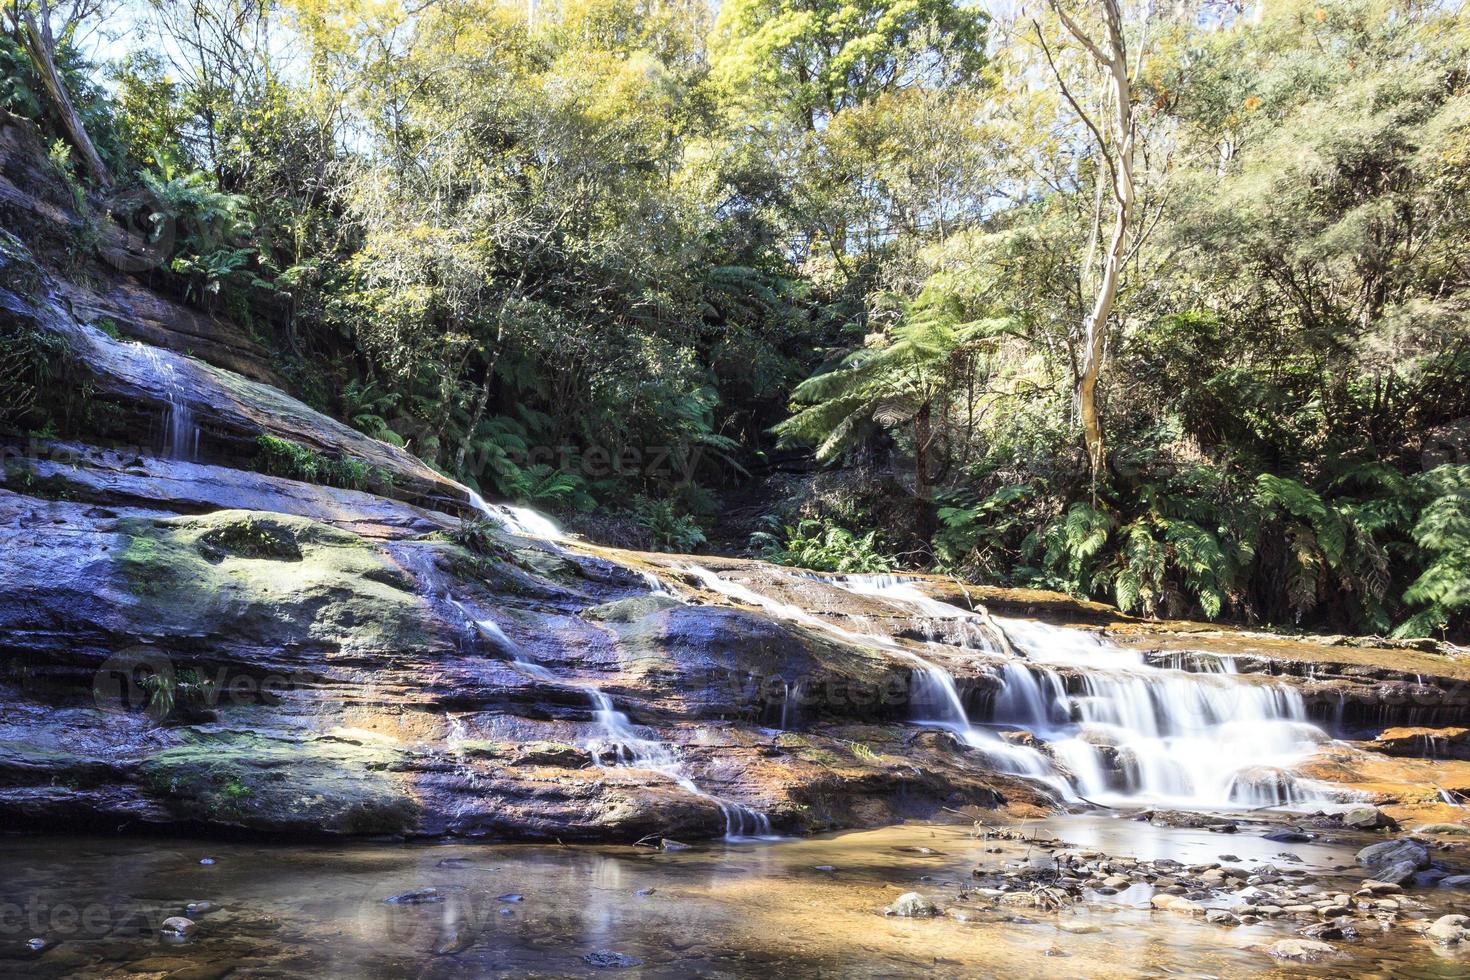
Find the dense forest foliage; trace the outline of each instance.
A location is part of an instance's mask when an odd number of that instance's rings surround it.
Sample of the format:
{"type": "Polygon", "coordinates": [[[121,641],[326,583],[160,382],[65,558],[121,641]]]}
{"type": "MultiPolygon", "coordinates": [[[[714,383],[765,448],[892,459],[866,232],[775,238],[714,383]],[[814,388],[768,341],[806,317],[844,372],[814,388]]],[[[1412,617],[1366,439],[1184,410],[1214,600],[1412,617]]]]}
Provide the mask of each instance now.
{"type": "Polygon", "coordinates": [[[933,567],[978,581],[1061,588],[1137,612],[1418,636],[1463,633],[1470,608],[1470,19],[1456,0],[1333,0],[975,3],[940,0],[577,0],[525,6],[488,0],[167,0],[13,5],[0,48],[0,106],[41,124],[82,208],[105,207],[158,243],[150,282],[253,329],[301,397],[486,493],[560,514],[624,515],[651,546],[695,550],[733,498],[770,515],[747,547],[770,559],[837,571],[933,567]],[[57,114],[27,43],[27,12],[50,22],[59,69],[104,170],[92,168],[57,114]]]}

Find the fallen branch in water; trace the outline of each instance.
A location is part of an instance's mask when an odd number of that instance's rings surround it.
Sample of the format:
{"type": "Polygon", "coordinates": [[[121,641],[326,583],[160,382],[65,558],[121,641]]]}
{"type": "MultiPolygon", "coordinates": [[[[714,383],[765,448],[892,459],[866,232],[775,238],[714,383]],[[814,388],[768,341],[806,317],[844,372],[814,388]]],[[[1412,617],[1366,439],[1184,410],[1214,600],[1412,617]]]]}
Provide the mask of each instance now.
{"type": "Polygon", "coordinates": [[[964,596],[968,606],[992,632],[998,640],[1004,654],[1013,659],[1027,659],[1024,654],[1019,653],[1014,646],[1006,633],[993,618],[985,605],[974,601],[964,583],[956,575],[951,577],[964,596]]]}

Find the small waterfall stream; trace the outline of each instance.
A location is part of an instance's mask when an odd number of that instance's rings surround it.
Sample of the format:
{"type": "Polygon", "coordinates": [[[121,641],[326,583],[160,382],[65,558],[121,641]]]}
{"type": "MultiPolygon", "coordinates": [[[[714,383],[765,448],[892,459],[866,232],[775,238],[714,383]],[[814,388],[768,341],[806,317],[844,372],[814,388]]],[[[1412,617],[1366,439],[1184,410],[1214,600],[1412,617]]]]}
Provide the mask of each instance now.
{"type": "Polygon", "coordinates": [[[1123,648],[1081,631],[1024,620],[991,618],[931,598],[908,580],[891,576],[803,576],[882,602],[907,615],[917,614],[916,624],[930,646],[973,650],[996,660],[997,691],[975,718],[974,705],[968,710],[951,673],[884,634],[855,632],[701,568],[688,569],[705,587],[852,642],[861,642],[900,654],[914,662],[910,717],[915,724],[946,729],[987,756],[1001,771],[1034,778],[1059,791],[1064,798],[1110,803],[1157,803],[1196,808],[1271,807],[1327,798],[1291,772],[1328,736],[1308,721],[1300,692],[1282,683],[1262,683],[1239,676],[1227,658],[1194,658],[1188,671],[1182,656],[1170,667],[1150,666],[1139,651],[1123,648]],[[988,726],[1025,730],[1047,743],[1047,753],[1005,741],[988,726]],[[996,638],[992,626],[1005,633],[1005,643],[996,638]]]}
{"type": "Polygon", "coordinates": [[[815,616],[796,606],[766,597],[739,583],[728,580],[702,566],[689,566],[683,570],[698,579],[705,587],[766,610],[781,618],[789,619],[826,632],[850,643],[880,647],[912,662],[916,668],[910,679],[909,703],[916,723],[949,731],[965,744],[980,751],[1002,772],[1036,778],[1070,800],[1076,796],[1043,754],[1028,746],[1012,744],[993,731],[971,723],[952,674],[887,637],[879,634],[859,633],[844,629],[824,618],[815,616]]]}
{"type": "MultiPolygon", "coordinates": [[[[547,683],[576,688],[588,697],[599,736],[583,742],[596,767],[621,766],[660,772],[688,792],[717,803],[724,817],[726,839],[734,841],[749,839],[775,839],[768,816],[760,811],[705,791],[689,775],[677,753],[667,743],[645,736],[624,712],[617,709],[611,697],[594,685],[578,681],[564,681],[546,667],[530,659],[493,619],[478,619],[459,601],[449,598],[449,602],[459,610],[474,629],[511,655],[514,666],[531,677],[547,683]]],[[[455,717],[451,722],[459,739],[463,740],[463,722],[455,717]]]]}
{"type": "Polygon", "coordinates": [[[152,376],[161,386],[168,405],[164,421],[164,452],[169,459],[193,462],[198,456],[199,429],[194,419],[193,411],[186,397],[185,386],[181,383],[175,363],[156,348],[139,342],[131,345],[139,350],[152,376]]]}
{"type": "Polygon", "coordinates": [[[530,508],[505,504],[491,504],[475,491],[465,488],[470,504],[481,513],[495,521],[511,533],[526,537],[541,538],[551,541],[564,540],[564,535],[554,522],[530,508]]]}

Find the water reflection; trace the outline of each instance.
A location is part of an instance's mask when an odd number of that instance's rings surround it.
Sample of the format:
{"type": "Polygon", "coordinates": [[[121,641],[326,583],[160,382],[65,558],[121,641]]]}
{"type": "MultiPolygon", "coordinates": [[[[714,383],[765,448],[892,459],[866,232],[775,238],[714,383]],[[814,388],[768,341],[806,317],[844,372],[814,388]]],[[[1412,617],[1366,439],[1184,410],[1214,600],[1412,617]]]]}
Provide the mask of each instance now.
{"type": "MultiPolygon", "coordinates": [[[[1291,927],[1226,928],[1147,910],[1147,889],[1134,887],[1057,913],[998,914],[968,907],[962,894],[975,867],[990,871],[1052,861],[1052,852],[1026,844],[972,838],[966,827],[913,825],[777,844],[714,844],[676,853],[621,847],[556,847],[519,845],[282,847],[144,840],[0,839],[0,974],[108,976],[133,973],[216,977],[228,967],[275,976],[454,977],[492,973],[567,976],[593,972],[588,961],[634,964],[636,976],[727,976],[786,975],[903,976],[940,973],[1113,976],[1240,975],[1279,967],[1252,946],[1291,934],[1291,927]],[[155,937],[161,919],[197,902],[215,902],[220,911],[198,913],[199,934],[183,945],[165,946],[155,937]],[[929,894],[952,914],[936,920],[885,919],[878,911],[908,889],[929,894]],[[41,937],[50,948],[37,955],[23,945],[41,937]],[[1039,955],[1049,950],[1066,955],[1063,962],[1039,955]]],[[[1024,825],[1027,832],[1110,853],[1204,862],[1228,853],[1246,867],[1273,860],[1282,847],[1254,836],[1171,829],[1115,818],[1065,817],[1024,825]]],[[[1346,948],[1350,960],[1294,968],[1293,974],[1330,976],[1387,970],[1408,975],[1444,965],[1422,941],[1400,930],[1346,948]]],[[[1292,849],[1316,876],[1351,862],[1351,848],[1301,845],[1292,849]]]]}

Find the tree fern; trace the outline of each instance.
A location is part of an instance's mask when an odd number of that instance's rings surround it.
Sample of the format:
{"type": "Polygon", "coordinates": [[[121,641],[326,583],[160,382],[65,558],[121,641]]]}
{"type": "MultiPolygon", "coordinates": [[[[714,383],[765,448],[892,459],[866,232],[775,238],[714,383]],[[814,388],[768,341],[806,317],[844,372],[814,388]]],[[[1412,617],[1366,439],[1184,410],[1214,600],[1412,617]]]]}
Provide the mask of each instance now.
{"type": "Polygon", "coordinates": [[[1448,624],[1452,617],[1470,609],[1470,465],[1446,464],[1423,474],[1416,483],[1429,502],[1421,510],[1411,533],[1413,541],[1428,560],[1424,570],[1405,591],[1403,597],[1407,604],[1427,606],[1403,622],[1394,632],[1399,636],[1425,635],[1448,624]]]}

